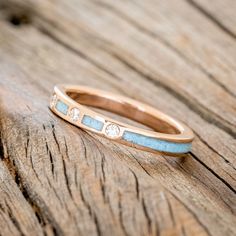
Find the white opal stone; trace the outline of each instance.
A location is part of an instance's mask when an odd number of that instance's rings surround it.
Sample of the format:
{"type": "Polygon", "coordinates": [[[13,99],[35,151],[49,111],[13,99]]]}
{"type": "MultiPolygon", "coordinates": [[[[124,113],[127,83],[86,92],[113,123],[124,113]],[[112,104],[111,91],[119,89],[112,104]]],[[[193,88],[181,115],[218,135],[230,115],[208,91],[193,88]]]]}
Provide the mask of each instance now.
{"type": "Polygon", "coordinates": [[[78,108],[72,108],[69,113],[70,120],[71,119],[73,122],[77,122],[79,119],[80,112],[78,108]]]}
{"type": "Polygon", "coordinates": [[[107,137],[111,138],[115,138],[119,136],[120,132],[120,129],[118,125],[112,123],[108,125],[107,126],[105,130],[105,133],[107,137]]]}

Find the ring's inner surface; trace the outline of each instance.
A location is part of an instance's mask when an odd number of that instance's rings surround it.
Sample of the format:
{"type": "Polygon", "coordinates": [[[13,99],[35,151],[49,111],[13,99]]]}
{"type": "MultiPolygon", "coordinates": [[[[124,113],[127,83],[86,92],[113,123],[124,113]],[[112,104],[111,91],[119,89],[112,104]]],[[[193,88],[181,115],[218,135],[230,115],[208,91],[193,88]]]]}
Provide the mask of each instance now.
{"type": "Polygon", "coordinates": [[[149,127],[158,132],[170,134],[179,134],[180,132],[177,128],[162,120],[157,117],[142,110],[141,110],[137,107],[136,106],[126,102],[124,100],[120,101],[114,100],[110,97],[109,98],[104,95],[104,97],[100,95],[89,94],[85,92],[76,92],[66,91],[67,95],[77,102],[84,105],[90,106],[112,112],[119,115],[123,116],[127,118],[138,122],[149,127]]]}

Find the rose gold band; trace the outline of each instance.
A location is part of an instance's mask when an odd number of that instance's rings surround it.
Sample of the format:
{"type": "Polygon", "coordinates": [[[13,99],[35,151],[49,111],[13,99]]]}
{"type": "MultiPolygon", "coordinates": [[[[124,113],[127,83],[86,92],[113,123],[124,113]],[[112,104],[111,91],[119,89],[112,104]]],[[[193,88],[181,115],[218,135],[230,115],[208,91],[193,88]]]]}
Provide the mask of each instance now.
{"type": "Polygon", "coordinates": [[[153,152],[157,151],[162,152],[176,154],[185,153],[190,151],[192,141],[194,137],[193,133],[186,125],[155,109],[150,106],[129,98],[111,93],[83,86],[65,85],[56,85],[54,90],[50,105],[51,110],[62,118],[71,123],[82,128],[99,134],[108,138],[124,144],[148,151],[153,152]],[[128,118],[143,124],[155,130],[154,131],[137,127],[121,122],[105,116],[89,108],[88,106],[104,109],[128,118]]]}

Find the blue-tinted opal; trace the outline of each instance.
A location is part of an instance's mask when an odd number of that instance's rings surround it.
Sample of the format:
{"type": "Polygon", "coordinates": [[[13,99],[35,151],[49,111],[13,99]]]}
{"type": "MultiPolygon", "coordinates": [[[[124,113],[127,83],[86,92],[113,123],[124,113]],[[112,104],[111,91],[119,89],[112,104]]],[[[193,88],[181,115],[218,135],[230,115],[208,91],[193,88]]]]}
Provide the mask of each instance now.
{"type": "Polygon", "coordinates": [[[125,131],[122,137],[125,140],[134,144],[140,145],[141,146],[150,148],[155,150],[158,151],[173,153],[186,153],[190,151],[191,147],[191,143],[176,143],[168,141],[161,140],[156,138],[150,137],[132,132],[128,131],[125,131]]]}
{"type": "Polygon", "coordinates": [[[60,100],[58,100],[55,107],[57,108],[55,109],[65,115],[67,115],[68,110],[69,106],[60,100]]]}
{"type": "Polygon", "coordinates": [[[84,115],[82,120],[82,124],[83,124],[98,131],[101,131],[103,128],[104,124],[103,122],[98,120],[86,115],[84,115]]]}

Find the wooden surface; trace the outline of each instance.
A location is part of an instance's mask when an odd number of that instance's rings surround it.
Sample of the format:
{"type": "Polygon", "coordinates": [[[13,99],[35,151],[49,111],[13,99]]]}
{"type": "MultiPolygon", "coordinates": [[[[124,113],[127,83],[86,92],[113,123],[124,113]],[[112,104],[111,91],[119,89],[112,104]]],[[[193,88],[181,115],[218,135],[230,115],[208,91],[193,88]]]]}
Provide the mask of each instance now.
{"type": "Polygon", "coordinates": [[[229,236],[236,235],[236,41],[236,2],[232,0],[172,0],[168,1],[156,0],[111,1],[107,0],[0,0],[0,158],[0,235],[166,235],[210,235],[229,236]],[[48,109],[49,96],[53,86],[58,83],[68,83],[88,85],[126,95],[149,104],[183,121],[193,129],[196,136],[191,153],[185,158],[175,158],[143,152],[114,143],[79,129],[54,116],[48,109]]]}

